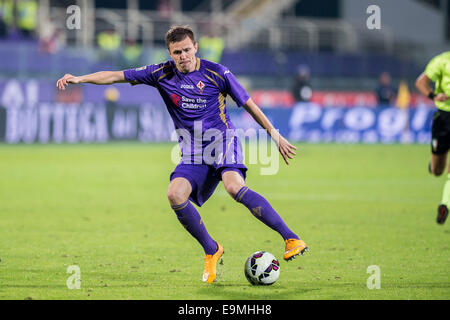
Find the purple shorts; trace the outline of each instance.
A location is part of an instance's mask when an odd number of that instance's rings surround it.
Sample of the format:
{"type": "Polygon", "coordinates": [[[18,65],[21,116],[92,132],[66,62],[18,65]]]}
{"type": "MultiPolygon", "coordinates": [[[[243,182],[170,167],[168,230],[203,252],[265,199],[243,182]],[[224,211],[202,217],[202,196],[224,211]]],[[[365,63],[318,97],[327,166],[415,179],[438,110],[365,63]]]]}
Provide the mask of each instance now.
{"type": "Polygon", "coordinates": [[[170,175],[170,181],[178,177],[186,178],[190,183],[192,187],[192,191],[189,198],[193,202],[200,207],[211,197],[220,181],[222,180],[221,176],[223,172],[230,171],[235,171],[239,173],[245,181],[247,168],[242,164],[227,165],[218,167],[212,165],[202,164],[186,164],[180,163],[170,175]]]}
{"type": "Polygon", "coordinates": [[[200,158],[199,164],[194,162],[187,156],[188,162],[182,159],[180,163],[170,175],[170,181],[178,177],[186,178],[190,183],[192,187],[192,191],[189,199],[197,205],[200,206],[208,200],[215,190],[217,186],[222,179],[222,173],[228,171],[235,171],[239,173],[245,181],[247,168],[243,163],[243,156],[241,143],[238,138],[235,136],[230,139],[219,140],[216,145],[222,145],[222,148],[216,156],[215,152],[211,158],[205,158],[206,151],[200,158]]]}

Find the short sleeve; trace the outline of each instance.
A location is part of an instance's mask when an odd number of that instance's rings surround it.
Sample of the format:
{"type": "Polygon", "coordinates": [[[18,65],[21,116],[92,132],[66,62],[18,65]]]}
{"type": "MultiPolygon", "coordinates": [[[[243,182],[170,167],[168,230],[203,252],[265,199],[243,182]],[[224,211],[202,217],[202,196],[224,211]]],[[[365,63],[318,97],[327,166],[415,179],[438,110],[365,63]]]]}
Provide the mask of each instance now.
{"type": "Polygon", "coordinates": [[[425,75],[434,82],[435,82],[441,77],[444,64],[442,62],[441,55],[438,55],[431,60],[426,67],[425,71],[425,75]]]}
{"type": "Polygon", "coordinates": [[[250,97],[246,91],[236,78],[229,70],[225,70],[223,74],[224,84],[224,88],[223,88],[226,93],[229,94],[236,103],[238,107],[241,107],[247,102],[250,97]]]}
{"type": "Polygon", "coordinates": [[[145,66],[138,68],[125,70],[124,73],[125,80],[129,82],[133,85],[138,84],[146,84],[151,86],[155,86],[156,82],[157,82],[155,78],[155,72],[158,68],[160,66],[156,65],[147,65],[149,66],[145,66]]]}

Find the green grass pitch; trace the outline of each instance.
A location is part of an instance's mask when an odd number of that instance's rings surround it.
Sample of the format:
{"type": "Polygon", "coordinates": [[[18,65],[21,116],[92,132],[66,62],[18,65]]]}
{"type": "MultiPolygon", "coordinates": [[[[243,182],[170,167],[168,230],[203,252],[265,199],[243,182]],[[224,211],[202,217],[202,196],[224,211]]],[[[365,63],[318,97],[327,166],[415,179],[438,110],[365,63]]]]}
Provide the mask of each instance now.
{"type": "Polygon", "coordinates": [[[211,285],[202,283],[203,250],[178,222],[167,201],[168,176],[175,166],[170,160],[171,144],[116,144],[100,145],[0,145],[0,299],[289,299],[450,299],[450,222],[439,226],[435,220],[446,174],[438,178],[428,175],[429,145],[369,145],[299,144],[296,158],[289,167],[281,163],[278,175],[261,177],[257,165],[249,166],[247,183],[250,188],[265,196],[290,227],[308,243],[311,252],[288,263],[282,260],[284,244],[280,236],[255,219],[246,208],[227,195],[222,185],[199,211],[208,230],[225,248],[224,263],[219,281],[211,285]],[[259,250],[269,251],[280,259],[281,273],[279,280],[270,287],[253,287],[246,281],[243,271],[245,260],[252,253],[259,250]],[[68,289],[66,282],[71,275],[66,270],[71,265],[79,266],[81,274],[81,289],[68,289]],[[372,275],[366,272],[371,264],[380,267],[380,289],[367,289],[367,279],[372,275]]]}

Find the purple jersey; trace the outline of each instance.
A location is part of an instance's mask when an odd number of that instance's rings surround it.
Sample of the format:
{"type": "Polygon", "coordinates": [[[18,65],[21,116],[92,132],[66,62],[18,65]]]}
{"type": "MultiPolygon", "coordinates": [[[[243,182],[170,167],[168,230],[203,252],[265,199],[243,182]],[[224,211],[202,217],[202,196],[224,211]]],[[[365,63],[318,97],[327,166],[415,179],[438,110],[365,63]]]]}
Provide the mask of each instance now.
{"type": "MultiPolygon", "coordinates": [[[[192,137],[191,143],[197,138],[199,132],[202,136],[207,130],[213,129],[223,132],[224,143],[228,142],[230,138],[225,138],[225,132],[229,129],[235,129],[226,111],[226,98],[229,94],[239,107],[245,104],[249,98],[248,94],[228,69],[220,64],[197,58],[196,69],[192,72],[184,74],[179,71],[172,59],[157,65],[151,65],[135,69],[124,70],[125,79],[133,84],[146,84],[157,88],[163,99],[176,128],[186,130],[192,137]]],[[[190,146],[190,150],[186,150],[186,141],[180,137],[180,143],[184,159],[187,154],[194,155],[204,150],[213,139],[208,142],[203,139],[201,143],[201,150],[195,150],[194,146],[190,146]]]]}

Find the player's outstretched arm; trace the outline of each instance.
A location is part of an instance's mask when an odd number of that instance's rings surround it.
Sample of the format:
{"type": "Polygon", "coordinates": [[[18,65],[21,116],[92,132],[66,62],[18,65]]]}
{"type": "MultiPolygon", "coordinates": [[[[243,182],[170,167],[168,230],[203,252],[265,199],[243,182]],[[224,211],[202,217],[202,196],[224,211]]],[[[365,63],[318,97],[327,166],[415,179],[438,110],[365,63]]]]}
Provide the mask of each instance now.
{"type": "Polygon", "coordinates": [[[298,149],[288,142],[274,127],[270,121],[265,115],[262,111],[250,97],[249,100],[244,104],[244,108],[255,120],[259,125],[265,129],[278,146],[279,151],[287,165],[289,165],[289,159],[293,159],[296,154],[294,150],[298,149]]]}
{"type": "Polygon", "coordinates": [[[422,73],[416,80],[415,85],[419,92],[425,96],[430,97],[432,100],[437,101],[444,101],[448,99],[450,98],[444,93],[440,93],[436,95],[434,95],[434,93],[430,85],[431,81],[425,73],[422,73]]]}
{"type": "Polygon", "coordinates": [[[86,75],[78,76],[74,76],[70,74],[66,74],[58,80],[56,84],[57,88],[61,90],[65,90],[65,88],[68,84],[89,83],[100,85],[104,85],[116,83],[121,83],[126,82],[123,71],[102,71],[86,75]]]}

